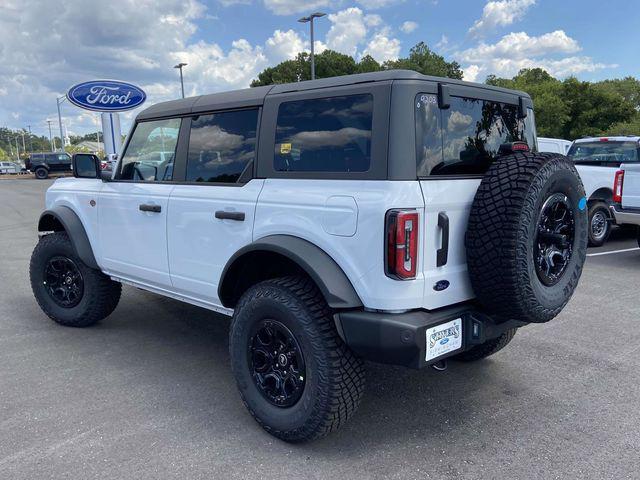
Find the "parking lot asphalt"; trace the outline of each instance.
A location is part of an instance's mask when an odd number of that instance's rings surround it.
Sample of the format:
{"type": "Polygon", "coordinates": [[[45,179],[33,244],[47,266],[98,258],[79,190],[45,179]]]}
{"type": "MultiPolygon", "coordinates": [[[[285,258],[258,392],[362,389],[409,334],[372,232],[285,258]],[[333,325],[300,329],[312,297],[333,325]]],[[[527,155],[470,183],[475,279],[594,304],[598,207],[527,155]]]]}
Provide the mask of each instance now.
{"type": "MultiPolygon", "coordinates": [[[[36,225],[50,181],[7,180],[0,183],[0,479],[78,478],[83,479],[207,478],[212,479],[276,478],[281,479],[367,478],[466,479],[640,479],[640,294],[640,249],[588,257],[579,289],[564,312],[551,323],[524,327],[506,349],[489,359],[472,364],[450,363],[446,372],[368,364],[367,389],[361,408],[342,430],[313,444],[291,445],[278,441],[261,430],[243,407],[231,374],[227,352],[228,318],[126,286],[118,309],[98,326],[85,329],[63,328],[48,319],[37,306],[29,288],[28,261],[37,239],[36,225]]],[[[589,254],[636,248],[636,240],[622,230],[603,248],[590,250],[589,254]]]]}

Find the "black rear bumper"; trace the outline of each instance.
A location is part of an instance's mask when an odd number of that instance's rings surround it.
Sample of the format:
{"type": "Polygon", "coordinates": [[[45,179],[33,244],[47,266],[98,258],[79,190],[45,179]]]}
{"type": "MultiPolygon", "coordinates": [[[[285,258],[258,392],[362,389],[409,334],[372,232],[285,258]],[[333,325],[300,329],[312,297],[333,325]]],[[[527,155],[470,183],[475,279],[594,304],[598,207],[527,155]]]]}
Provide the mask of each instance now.
{"type": "Polygon", "coordinates": [[[512,320],[498,323],[472,306],[462,305],[429,312],[420,310],[397,314],[365,311],[346,311],[338,313],[337,325],[341,335],[351,349],[366,360],[381,363],[404,366],[419,369],[460,353],[484,342],[499,336],[507,330],[527,325],[526,323],[512,320]],[[462,347],[454,351],[426,361],[426,331],[430,328],[460,318],[462,322],[462,347]]]}

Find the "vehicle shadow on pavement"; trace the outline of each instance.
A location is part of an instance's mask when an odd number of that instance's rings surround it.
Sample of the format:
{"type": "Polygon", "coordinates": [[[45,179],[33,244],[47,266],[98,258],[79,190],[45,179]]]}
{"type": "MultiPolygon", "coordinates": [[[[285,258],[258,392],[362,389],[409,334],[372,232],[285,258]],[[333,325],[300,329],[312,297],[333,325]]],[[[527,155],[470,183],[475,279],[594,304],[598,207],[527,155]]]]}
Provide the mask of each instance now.
{"type": "MultiPolygon", "coordinates": [[[[448,371],[440,372],[427,368],[419,371],[367,362],[367,386],[361,407],[343,428],[320,441],[294,446],[275,440],[282,448],[342,456],[410,438],[424,445],[446,436],[449,440],[466,436],[501,402],[509,401],[525,388],[511,370],[509,363],[500,361],[500,353],[495,358],[473,363],[449,362],[448,371]]],[[[170,375],[175,374],[176,378],[165,378],[160,388],[178,383],[193,394],[188,398],[181,398],[185,411],[209,409],[210,435],[219,435],[221,426],[215,422],[223,410],[234,417],[224,419],[258,443],[273,443],[274,439],[261,430],[245,410],[236,389],[228,358],[228,335],[230,321],[227,317],[176,301],[127,288],[122,299],[130,299],[132,291],[141,301],[123,301],[114,314],[97,328],[108,332],[136,349],[125,348],[128,363],[148,370],[141,376],[170,375]]]]}

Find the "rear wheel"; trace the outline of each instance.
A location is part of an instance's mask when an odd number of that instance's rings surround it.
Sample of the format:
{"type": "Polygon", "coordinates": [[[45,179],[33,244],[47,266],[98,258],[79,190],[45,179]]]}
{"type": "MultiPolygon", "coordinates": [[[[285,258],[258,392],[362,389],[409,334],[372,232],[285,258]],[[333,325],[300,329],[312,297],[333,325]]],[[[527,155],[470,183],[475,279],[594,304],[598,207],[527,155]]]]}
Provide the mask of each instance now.
{"type": "Polygon", "coordinates": [[[53,320],[61,325],[77,327],[86,327],[92,325],[111,314],[118,304],[121,292],[121,284],[113,281],[101,272],[85,265],[77,255],[66,233],[57,232],[42,237],[33,252],[30,264],[30,280],[33,293],[42,310],[53,320]]]}
{"type": "Polygon", "coordinates": [[[230,353],[232,367],[243,402],[256,421],[269,433],[285,441],[300,442],[319,438],[335,430],[347,421],[359,405],[364,389],[364,368],[362,360],[349,350],[337,333],[329,307],[313,282],[304,277],[285,277],[262,282],[252,287],[244,293],[235,309],[230,334],[230,353]]]}
{"type": "Polygon", "coordinates": [[[46,179],[48,176],[48,172],[46,168],[42,167],[38,168],[37,168],[34,173],[36,178],[39,179],[46,179]]]}
{"type": "Polygon", "coordinates": [[[483,359],[496,353],[504,348],[511,342],[517,331],[517,329],[510,329],[498,337],[487,341],[453,357],[454,360],[457,360],[467,362],[475,361],[483,359]]]}
{"type": "Polygon", "coordinates": [[[596,247],[604,245],[611,232],[611,216],[610,211],[606,203],[598,201],[591,204],[589,208],[589,246],[596,247]]]}

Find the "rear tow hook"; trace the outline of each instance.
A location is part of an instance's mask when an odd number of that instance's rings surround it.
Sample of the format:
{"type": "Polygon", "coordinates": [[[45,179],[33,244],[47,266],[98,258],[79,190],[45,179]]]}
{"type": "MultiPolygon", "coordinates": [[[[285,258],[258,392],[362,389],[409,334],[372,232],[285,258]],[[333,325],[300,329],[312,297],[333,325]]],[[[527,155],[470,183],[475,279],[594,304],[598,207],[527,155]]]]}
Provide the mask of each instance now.
{"type": "Polygon", "coordinates": [[[432,368],[437,371],[441,372],[446,370],[447,368],[447,361],[445,360],[441,360],[431,365],[432,368]]]}

